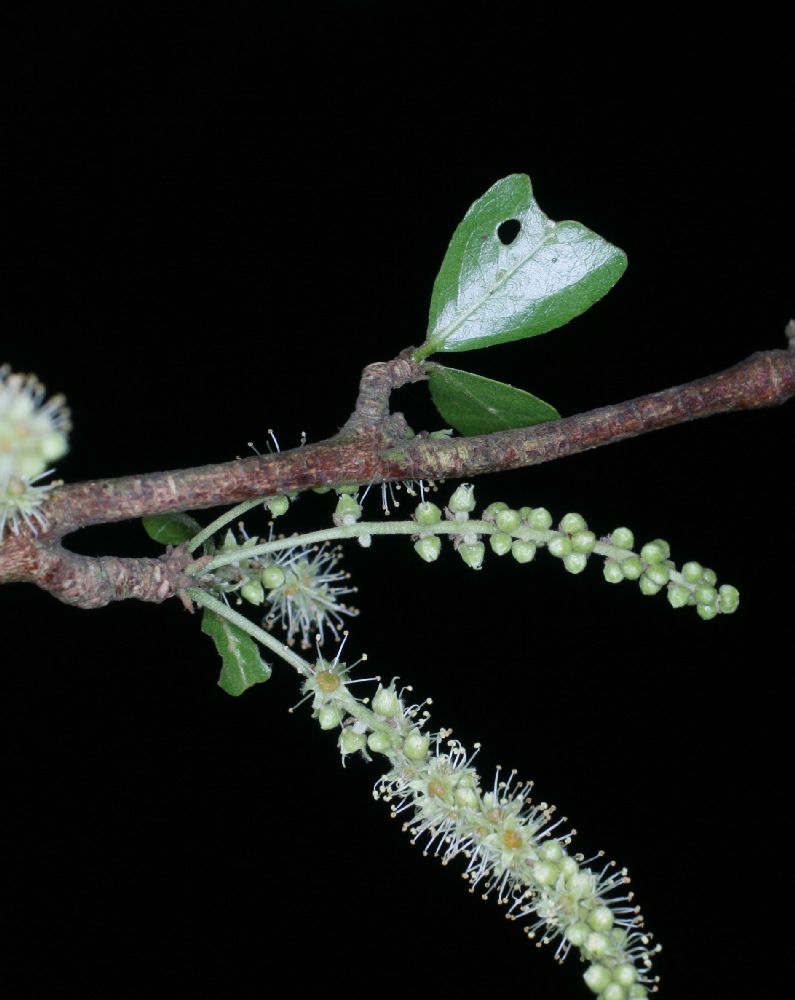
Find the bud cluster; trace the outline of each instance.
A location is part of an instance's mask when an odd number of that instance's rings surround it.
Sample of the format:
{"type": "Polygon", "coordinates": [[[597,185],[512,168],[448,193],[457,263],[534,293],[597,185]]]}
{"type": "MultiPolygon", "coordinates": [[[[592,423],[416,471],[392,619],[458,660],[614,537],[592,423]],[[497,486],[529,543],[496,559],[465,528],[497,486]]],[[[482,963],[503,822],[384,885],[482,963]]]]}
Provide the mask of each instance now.
{"type": "Polygon", "coordinates": [[[47,524],[39,508],[53,485],[34,485],[51,471],[50,464],[65,455],[68,449],[69,414],[63,396],[55,396],[45,402],[45,389],[34,376],[13,373],[7,365],[0,367],[0,542],[7,523],[15,534],[19,532],[21,519],[34,533],[47,524]]]}
{"type": "MultiPolygon", "coordinates": [[[[718,586],[715,572],[691,560],[678,569],[670,557],[670,547],[664,539],[656,539],[643,545],[637,554],[634,550],[634,535],[628,528],[622,527],[599,539],[579,513],[567,513],[555,528],[552,514],[544,507],[513,509],[503,502],[492,503],[483,511],[480,521],[472,521],[470,516],[475,507],[473,486],[464,483],[455,490],[445,510],[446,519],[461,523],[461,533],[453,535],[454,547],[466,564],[475,569],[482,568],[486,546],[480,539],[487,535],[489,547],[498,556],[510,555],[521,564],[533,561],[539,549],[544,547],[572,574],[581,574],[593,554],[604,557],[603,576],[609,582],[636,581],[643,595],[651,596],[665,589],[671,607],[694,606],[704,620],[735,612],[739,604],[739,591],[731,585],[718,586]]],[[[440,528],[443,512],[433,503],[424,502],[417,506],[414,517],[419,529],[414,548],[418,555],[427,562],[434,562],[441,553],[440,528]]]]}

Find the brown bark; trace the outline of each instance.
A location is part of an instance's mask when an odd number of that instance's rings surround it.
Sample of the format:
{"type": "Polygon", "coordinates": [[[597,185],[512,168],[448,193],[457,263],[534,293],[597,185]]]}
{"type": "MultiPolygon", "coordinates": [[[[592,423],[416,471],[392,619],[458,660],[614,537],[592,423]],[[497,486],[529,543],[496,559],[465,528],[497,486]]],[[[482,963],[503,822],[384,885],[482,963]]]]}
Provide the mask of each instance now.
{"type": "Polygon", "coordinates": [[[234,504],[249,499],[343,482],[377,483],[386,480],[458,478],[538,464],[673,425],[724,412],[778,405],[795,396],[795,320],[787,325],[788,349],[759,352],[733,367],[691,383],[530,428],[465,438],[408,437],[402,415],[389,413],[389,394],[401,385],[424,378],[423,370],[404,353],[392,362],[373,364],[364,369],[355,411],[337,436],[326,441],[285,452],[190,469],[71,484],[56,489],[41,510],[49,526],[36,537],[24,526],[18,535],[8,534],[0,545],[0,582],[31,581],[65,602],[88,608],[127,598],[158,602],[179,593],[185,585],[184,570],[190,558],[178,549],[157,560],[82,557],[63,549],[61,538],[81,527],[162,513],[234,504]]]}

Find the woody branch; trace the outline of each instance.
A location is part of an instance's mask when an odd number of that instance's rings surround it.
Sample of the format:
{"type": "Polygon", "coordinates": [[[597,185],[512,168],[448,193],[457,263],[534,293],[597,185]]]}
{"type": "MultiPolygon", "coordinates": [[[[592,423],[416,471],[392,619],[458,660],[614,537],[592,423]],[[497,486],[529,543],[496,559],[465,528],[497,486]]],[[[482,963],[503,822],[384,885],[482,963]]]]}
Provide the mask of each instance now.
{"type": "Polygon", "coordinates": [[[89,609],[129,597],[158,603],[197,583],[183,574],[192,559],[180,548],[158,559],[89,558],[70,552],[61,544],[64,536],[86,526],[120,521],[176,511],[195,510],[238,503],[246,500],[344,482],[377,483],[386,480],[460,478],[538,464],[714,414],[779,405],[795,396],[795,320],[787,325],[788,349],[758,352],[733,367],[686,384],[533,427],[465,438],[438,439],[422,434],[409,438],[403,417],[388,410],[392,390],[425,377],[421,366],[410,360],[407,351],[391,362],[370,364],[363,372],[355,410],[340,432],[328,440],[289,451],[201,467],[65,485],[54,491],[42,509],[48,527],[35,535],[26,526],[0,544],[0,582],[30,581],[65,602],[89,609]]]}

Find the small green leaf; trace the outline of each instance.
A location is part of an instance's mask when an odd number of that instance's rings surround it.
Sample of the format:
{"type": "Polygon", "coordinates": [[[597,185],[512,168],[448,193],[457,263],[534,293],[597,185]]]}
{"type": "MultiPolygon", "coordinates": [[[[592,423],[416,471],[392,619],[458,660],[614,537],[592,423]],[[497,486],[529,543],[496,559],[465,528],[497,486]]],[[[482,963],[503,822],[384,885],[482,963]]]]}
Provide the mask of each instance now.
{"type": "Polygon", "coordinates": [[[546,402],[521,389],[471,373],[431,363],[428,367],[428,379],[432,399],[442,417],[460,433],[469,436],[524,427],[561,418],[559,412],[546,402]]]}
{"type": "Polygon", "coordinates": [[[178,545],[190,540],[201,530],[201,525],[193,518],[187,514],[180,512],[174,512],[142,518],[143,526],[150,538],[163,545],[178,545]]]}
{"type": "Polygon", "coordinates": [[[267,681],[271,675],[271,667],[262,661],[257,644],[246,632],[213,611],[205,608],[202,619],[202,631],[212,638],[223,662],[218,684],[225,692],[233,696],[238,696],[255,684],[267,681]]]}
{"type": "Polygon", "coordinates": [[[530,178],[518,173],[496,182],[468,211],[453,236],[433,288],[427,340],[414,354],[418,361],[437,351],[447,352],[469,350],[539,335],[562,325],[587,309],[612,287],[626,268],[626,254],[576,221],[552,222],[539,208],[533,196],[530,178]]]}

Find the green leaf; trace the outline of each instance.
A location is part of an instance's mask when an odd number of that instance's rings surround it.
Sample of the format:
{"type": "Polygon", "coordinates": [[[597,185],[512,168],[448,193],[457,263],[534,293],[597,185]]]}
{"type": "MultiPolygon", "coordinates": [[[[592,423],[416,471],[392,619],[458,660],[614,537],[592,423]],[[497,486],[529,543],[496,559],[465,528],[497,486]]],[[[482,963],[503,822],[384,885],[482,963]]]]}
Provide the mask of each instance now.
{"type": "Polygon", "coordinates": [[[530,178],[516,173],[497,182],[468,211],[453,236],[433,288],[427,339],[414,355],[418,361],[437,351],[447,352],[469,350],[539,335],[562,325],[587,309],[612,287],[627,267],[625,253],[575,221],[553,222],[541,210],[533,197],[530,178]],[[500,225],[514,219],[520,226],[514,239],[507,246],[501,240],[510,236],[500,225]]]}
{"type": "Polygon", "coordinates": [[[255,684],[267,681],[271,675],[271,667],[262,661],[257,644],[246,632],[213,611],[205,608],[202,619],[202,631],[212,638],[223,662],[218,684],[225,692],[233,696],[238,696],[255,684]]]}
{"type": "Polygon", "coordinates": [[[460,433],[469,436],[524,427],[561,418],[559,412],[548,403],[521,389],[471,373],[431,363],[428,367],[428,379],[432,399],[442,417],[460,433]]]}
{"type": "Polygon", "coordinates": [[[183,512],[174,512],[142,518],[143,526],[150,538],[163,545],[178,545],[190,540],[201,530],[201,525],[193,518],[183,512]]]}

